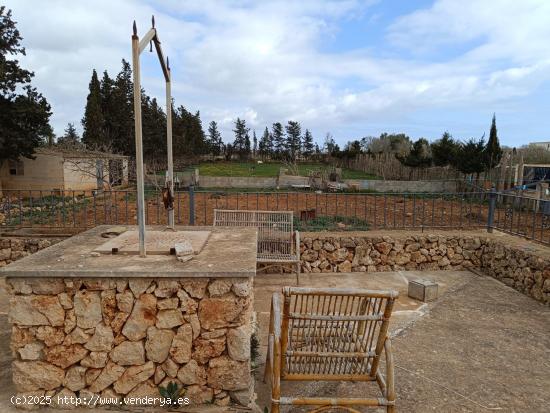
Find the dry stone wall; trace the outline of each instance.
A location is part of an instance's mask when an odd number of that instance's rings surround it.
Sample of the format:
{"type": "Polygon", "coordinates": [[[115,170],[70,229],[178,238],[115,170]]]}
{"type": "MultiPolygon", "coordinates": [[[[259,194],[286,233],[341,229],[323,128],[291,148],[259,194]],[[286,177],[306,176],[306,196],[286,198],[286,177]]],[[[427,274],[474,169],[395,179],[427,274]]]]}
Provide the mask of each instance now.
{"type": "Polygon", "coordinates": [[[250,373],[250,345],[252,310],[252,281],[246,278],[121,279],[117,278],[64,279],[58,278],[9,278],[8,283],[11,290],[9,321],[12,325],[13,381],[20,395],[51,396],[54,402],[61,396],[118,400],[124,397],[159,397],[159,388],[173,382],[186,389],[183,397],[188,397],[192,404],[212,403],[221,406],[250,403],[252,388],[250,373]]]}
{"type": "Polygon", "coordinates": [[[54,244],[62,240],[61,238],[46,239],[44,238],[6,238],[2,237],[0,240],[0,268],[10,263],[54,244]]]}
{"type": "Polygon", "coordinates": [[[309,234],[303,237],[301,244],[301,267],[303,272],[310,273],[333,272],[377,272],[403,270],[460,270],[470,268],[475,268],[536,299],[550,306],[550,261],[534,251],[519,248],[491,238],[450,233],[449,235],[415,235],[400,237],[385,236],[381,237],[359,236],[333,236],[309,234]]]}

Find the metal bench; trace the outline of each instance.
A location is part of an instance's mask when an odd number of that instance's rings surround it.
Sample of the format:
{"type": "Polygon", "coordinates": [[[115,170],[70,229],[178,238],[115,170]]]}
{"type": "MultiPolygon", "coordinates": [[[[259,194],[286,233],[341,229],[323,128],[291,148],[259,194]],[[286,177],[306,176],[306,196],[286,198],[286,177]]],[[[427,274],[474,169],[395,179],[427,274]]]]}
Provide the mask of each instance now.
{"type": "Polygon", "coordinates": [[[261,264],[267,264],[262,269],[267,269],[274,266],[289,266],[296,271],[297,284],[299,283],[300,263],[300,243],[299,232],[293,230],[293,211],[266,211],[226,210],[214,209],[214,227],[256,227],[258,231],[257,256],[257,262],[261,264]]]}

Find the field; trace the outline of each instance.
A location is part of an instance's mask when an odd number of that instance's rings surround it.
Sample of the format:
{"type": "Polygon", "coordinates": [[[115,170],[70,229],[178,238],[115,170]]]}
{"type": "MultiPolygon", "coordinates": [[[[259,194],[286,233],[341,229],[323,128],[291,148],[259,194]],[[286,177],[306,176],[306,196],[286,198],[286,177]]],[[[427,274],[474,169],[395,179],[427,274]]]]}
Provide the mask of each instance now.
{"type": "MultiPolygon", "coordinates": [[[[277,176],[281,167],[285,167],[285,164],[280,162],[272,162],[259,164],[252,162],[210,162],[208,163],[202,163],[197,166],[199,170],[199,175],[206,176],[223,176],[244,177],[248,176],[259,177],[273,177],[277,176]]],[[[324,170],[328,170],[331,166],[321,163],[297,163],[299,176],[308,176],[311,171],[324,170]]],[[[377,177],[364,172],[348,169],[343,169],[343,179],[376,179],[377,177]]]]}

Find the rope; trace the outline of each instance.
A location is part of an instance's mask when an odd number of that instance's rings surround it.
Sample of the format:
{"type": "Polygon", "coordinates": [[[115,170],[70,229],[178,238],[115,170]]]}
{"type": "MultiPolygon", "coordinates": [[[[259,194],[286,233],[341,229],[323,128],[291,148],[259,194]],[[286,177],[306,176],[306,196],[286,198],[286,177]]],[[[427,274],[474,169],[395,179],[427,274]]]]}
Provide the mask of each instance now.
{"type": "Polygon", "coordinates": [[[489,407],[481,404],[456,391],[445,386],[431,379],[416,372],[414,372],[397,365],[395,367],[414,375],[422,378],[444,389],[457,395],[481,408],[488,410],[502,410],[502,407],[489,407]]]}

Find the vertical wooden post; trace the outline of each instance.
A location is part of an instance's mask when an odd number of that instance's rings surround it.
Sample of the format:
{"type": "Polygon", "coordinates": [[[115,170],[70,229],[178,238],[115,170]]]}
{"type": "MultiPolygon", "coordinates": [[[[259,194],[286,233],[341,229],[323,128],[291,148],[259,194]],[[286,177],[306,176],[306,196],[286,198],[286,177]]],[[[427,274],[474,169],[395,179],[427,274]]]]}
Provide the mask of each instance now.
{"type": "MultiPolygon", "coordinates": [[[[171,86],[171,75],[168,57],[166,63],[168,76],[166,82],[166,105],[167,127],[167,161],[168,165],[167,178],[170,191],[173,195],[174,191],[173,152],[172,143],[172,131],[171,86]]],[[[174,210],[173,208],[168,211],[168,228],[174,229],[175,222],[174,217],[174,210]]]]}
{"type": "Polygon", "coordinates": [[[141,96],[140,78],[139,45],[139,39],[137,35],[137,29],[135,20],[133,25],[132,46],[133,80],[134,104],[135,134],[136,152],[136,169],[137,191],[137,214],[139,237],[139,253],[140,257],[146,257],[145,240],[145,219],[144,196],[144,182],[143,159],[142,136],[141,96]]]}

